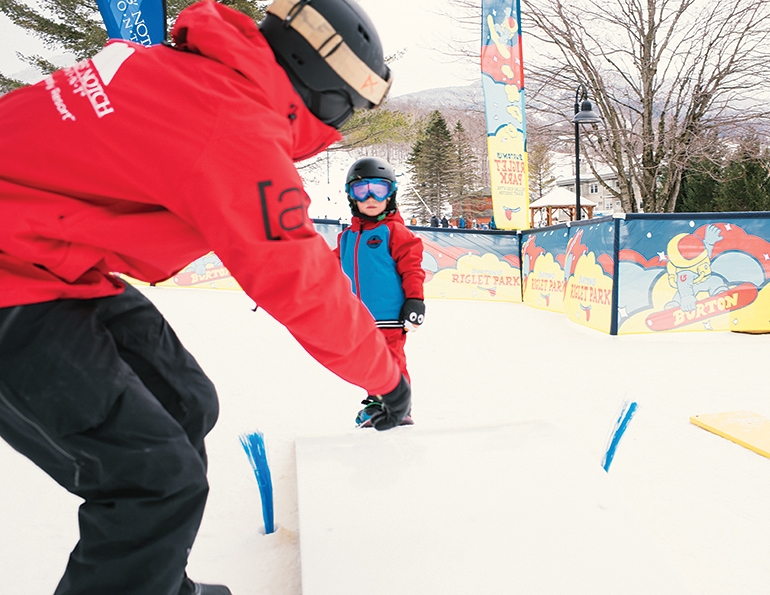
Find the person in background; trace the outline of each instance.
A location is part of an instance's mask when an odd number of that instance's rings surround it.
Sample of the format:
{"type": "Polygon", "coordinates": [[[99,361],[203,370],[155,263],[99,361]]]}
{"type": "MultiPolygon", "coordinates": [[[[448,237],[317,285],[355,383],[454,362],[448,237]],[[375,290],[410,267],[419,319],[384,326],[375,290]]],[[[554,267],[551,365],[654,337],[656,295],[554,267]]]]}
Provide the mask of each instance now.
{"type": "MultiPolygon", "coordinates": [[[[335,258],[308,216],[309,201],[294,163],[312,156],[341,138],[338,130],[357,109],[371,109],[383,102],[392,81],[375,28],[355,0],[275,0],[261,24],[223,4],[207,0],[180,11],[168,43],[149,46],[113,39],[98,54],[0,98],[0,436],[80,499],[78,541],[54,595],[231,595],[227,586],[193,583],[184,570],[202,518],[209,489],[204,438],[216,422],[219,406],[215,387],[146,295],[117,278],[117,272],[151,284],[167,279],[212,249],[244,290],[258,305],[282,323],[315,359],[342,378],[365,389],[381,406],[370,422],[379,431],[397,426],[409,411],[411,388],[367,310],[352,294],[335,258]],[[320,51],[318,31],[335,35],[334,52],[320,51]]],[[[299,373],[297,361],[285,361],[285,376],[299,373]]]]}
{"type": "Polygon", "coordinates": [[[431,213],[430,223],[430,227],[440,227],[440,222],[438,218],[435,213],[431,213]]]}
{"type": "Polygon", "coordinates": [[[412,216],[410,221],[410,225],[413,226],[417,226],[417,218],[414,216],[412,216]]]}
{"type": "Polygon", "coordinates": [[[441,220],[441,227],[446,228],[448,228],[449,227],[449,223],[446,216],[443,216],[441,220]]]}
{"type": "Polygon", "coordinates": [[[494,214],[491,218],[489,225],[489,229],[493,230],[497,230],[497,227],[495,221],[494,214]]]}
{"type": "MultiPolygon", "coordinates": [[[[397,207],[396,198],[397,188],[395,171],[391,164],[380,158],[368,157],[357,160],[350,168],[347,177],[346,188],[353,218],[351,225],[339,234],[335,254],[339,257],[343,271],[350,281],[352,291],[370,311],[399,365],[402,375],[409,381],[405,351],[406,333],[415,330],[423,323],[425,312],[423,289],[425,273],[422,267],[423,247],[422,240],[405,226],[397,207]]],[[[362,401],[364,408],[357,414],[356,423],[361,427],[371,426],[373,416],[378,416],[383,403],[370,395],[362,401]]],[[[402,426],[413,423],[410,413],[401,421],[402,426]]]]}
{"type": "Polygon", "coordinates": [[[465,229],[467,225],[464,216],[461,215],[458,222],[458,228],[461,229],[465,229]]]}

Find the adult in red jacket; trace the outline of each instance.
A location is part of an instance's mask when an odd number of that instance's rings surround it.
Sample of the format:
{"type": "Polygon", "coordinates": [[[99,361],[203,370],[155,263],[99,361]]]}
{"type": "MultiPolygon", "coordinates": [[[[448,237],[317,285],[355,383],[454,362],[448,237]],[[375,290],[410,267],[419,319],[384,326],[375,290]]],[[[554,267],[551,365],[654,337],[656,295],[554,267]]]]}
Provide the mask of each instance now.
{"type": "Polygon", "coordinates": [[[81,537],[55,594],[214,595],[229,593],[227,587],[192,584],[183,571],[202,516],[208,489],[203,440],[218,416],[217,395],[209,380],[145,296],[112,275],[116,271],[150,283],[165,279],[213,249],[244,289],[262,308],[283,323],[312,356],[342,378],[382,397],[385,412],[374,425],[383,430],[397,425],[409,407],[410,389],[366,309],[352,296],[338,263],[307,217],[308,199],[293,162],[313,155],[340,138],[337,130],[357,108],[374,108],[385,96],[391,79],[374,26],[353,0],[275,0],[259,28],[245,15],[208,0],[181,12],[172,31],[173,44],[149,47],[113,40],[98,54],[0,100],[0,435],[83,501],[80,511],[81,537]]]}

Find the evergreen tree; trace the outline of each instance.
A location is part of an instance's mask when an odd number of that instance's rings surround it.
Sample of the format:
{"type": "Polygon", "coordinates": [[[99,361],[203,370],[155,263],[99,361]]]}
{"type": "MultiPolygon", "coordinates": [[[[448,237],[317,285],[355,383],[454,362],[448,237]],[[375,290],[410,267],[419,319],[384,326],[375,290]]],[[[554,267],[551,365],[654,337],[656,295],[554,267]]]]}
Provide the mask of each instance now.
{"type": "Polygon", "coordinates": [[[717,201],[718,211],[765,211],[770,210],[770,151],[762,148],[757,137],[752,135],[743,139],[724,169],[724,181],[720,188],[717,201]]]}
{"type": "MultiPolygon", "coordinates": [[[[63,53],[72,54],[77,61],[91,57],[99,51],[107,41],[106,29],[95,0],[40,0],[38,10],[18,0],[0,0],[0,11],[4,14],[15,24],[27,30],[34,36],[42,40],[45,47],[50,50],[59,50],[63,53]]],[[[256,20],[261,20],[267,2],[254,0],[224,0],[223,3],[243,12],[256,20]]],[[[170,30],[179,12],[196,0],[167,0],[167,29],[170,30]]],[[[21,54],[20,59],[47,75],[58,68],[49,61],[38,55],[25,56],[21,54]]],[[[24,84],[0,73],[0,93],[9,91],[24,84]]]]}
{"type": "Polygon", "coordinates": [[[478,189],[477,159],[471,147],[467,132],[461,122],[457,121],[454,128],[452,137],[454,144],[456,158],[454,175],[452,176],[449,203],[452,208],[452,216],[457,217],[464,214],[466,218],[474,216],[479,207],[478,199],[474,197],[478,189]]]}
{"type": "Polygon", "coordinates": [[[770,210],[770,151],[763,147],[758,137],[751,133],[740,140],[736,148],[726,156],[724,150],[719,150],[708,158],[702,158],[689,164],[684,176],[681,190],[677,202],[676,212],[716,212],[761,211],[770,210]]]}
{"type": "Polygon", "coordinates": [[[407,162],[411,169],[413,188],[408,188],[400,195],[402,204],[411,208],[421,222],[428,221],[432,212],[439,216],[445,212],[452,194],[452,190],[456,185],[455,179],[457,158],[452,135],[443,116],[437,109],[429,117],[425,131],[414,144],[407,162]]]}
{"type": "Polygon", "coordinates": [[[682,183],[676,206],[675,212],[714,212],[718,210],[717,202],[721,186],[722,168],[721,158],[700,159],[690,163],[683,176],[682,183]]]}

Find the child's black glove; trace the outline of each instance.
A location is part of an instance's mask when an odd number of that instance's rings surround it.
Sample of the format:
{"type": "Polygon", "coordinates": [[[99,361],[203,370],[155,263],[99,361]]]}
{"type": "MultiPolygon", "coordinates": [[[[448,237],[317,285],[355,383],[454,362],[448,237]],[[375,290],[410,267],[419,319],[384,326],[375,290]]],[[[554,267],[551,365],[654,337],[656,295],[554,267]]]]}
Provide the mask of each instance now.
{"type": "Polygon", "coordinates": [[[410,331],[414,331],[423,323],[425,314],[425,305],[423,300],[415,298],[407,298],[402,306],[399,317],[400,321],[404,324],[404,329],[406,332],[410,331]]]}
{"type": "Polygon", "coordinates": [[[374,414],[370,419],[371,424],[377,431],[387,430],[397,426],[409,412],[411,407],[411,388],[403,374],[399,383],[396,388],[386,394],[379,396],[383,406],[381,411],[374,414]]]}

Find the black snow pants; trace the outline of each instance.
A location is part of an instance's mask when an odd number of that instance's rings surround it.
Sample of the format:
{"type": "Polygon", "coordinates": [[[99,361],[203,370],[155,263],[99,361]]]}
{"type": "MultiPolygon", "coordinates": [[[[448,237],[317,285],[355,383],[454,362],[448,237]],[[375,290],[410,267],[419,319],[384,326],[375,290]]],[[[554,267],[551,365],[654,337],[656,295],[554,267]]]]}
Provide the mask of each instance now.
{"type": "Polygon", "coordinates": [[[54,595],[189,595],[193,585],[184,572],[188,555],[198,530],[208,492],[204,438],[216,421],[219,403],[213,385],[181,343],[155,306],[136,289],[128,285],[124,293],[114,297],[86,300],[63,300],[0,309],[0,436],[69,491],[85,499],[79,509],[80,538],[54,595]]]}

